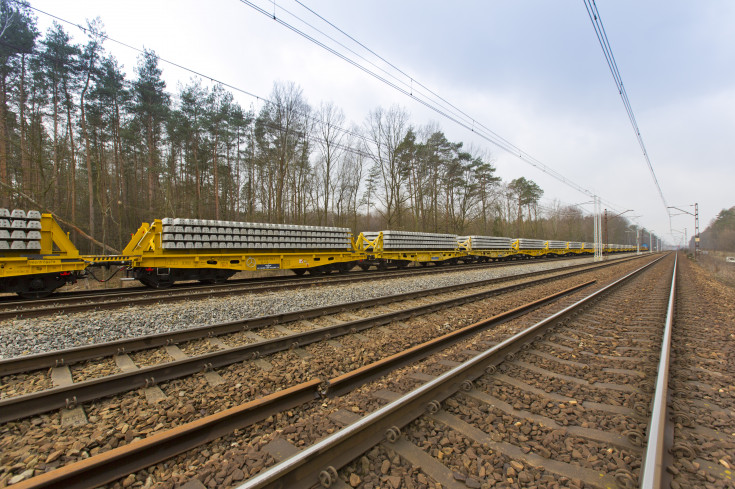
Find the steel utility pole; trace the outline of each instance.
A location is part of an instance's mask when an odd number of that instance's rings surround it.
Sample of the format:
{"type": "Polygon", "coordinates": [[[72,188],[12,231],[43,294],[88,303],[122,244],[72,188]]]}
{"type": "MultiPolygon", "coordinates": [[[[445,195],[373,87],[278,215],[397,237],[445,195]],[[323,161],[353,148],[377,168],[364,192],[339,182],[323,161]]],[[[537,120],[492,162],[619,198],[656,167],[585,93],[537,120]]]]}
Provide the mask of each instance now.
{"type": "MultiPolygon", "coordinates": [[[[608,248],[608,216],[607,209],[604,209],[604,224],[603,247],[603,251],[608,248]]],[[[628,209],[612,216],[609,219],[613,219],[617,217],[621,216],[626,213],[632,211],[632,209],[628,209]]]]}
{"type": "Polygon", "coordinates": [[[595,208],[594,217],[594,262],[602,261],[603,257],[602,255],[601,230],[602,223],[601,220],[601,208],[600,201],[599,197],[595,196],[594,199],[595,203],[594,208],[595,208]]]}
{"type": "MultiPolygon", "coordinates": [[[[694,243],[694,254],[695,258],[698,258],[700,251],[700,240],[699,223],[698,203],[692,204],[695,209],[695,213],[690,212],[675,206],[670,206],[667,208],[675,209],[679,211],[693,216],[695,220],[694,243]]],[[[688,249],[689,245],[686,239],[686,232],[685,235],[685,243],[688,249]]]]}
{"type": "Polygon", "coordinates": [[[607,209],[604,209],[604,225],[603,246],[603,252],[608,246],[608,218],[607,209]]]}
{"type": "Polygon", "coordinates": [[[699,257],[700,251],[700,239],[699,224],[698,203],[695,203],[695,240],[694,238],[695,244],[695,259],[699,257]]]}

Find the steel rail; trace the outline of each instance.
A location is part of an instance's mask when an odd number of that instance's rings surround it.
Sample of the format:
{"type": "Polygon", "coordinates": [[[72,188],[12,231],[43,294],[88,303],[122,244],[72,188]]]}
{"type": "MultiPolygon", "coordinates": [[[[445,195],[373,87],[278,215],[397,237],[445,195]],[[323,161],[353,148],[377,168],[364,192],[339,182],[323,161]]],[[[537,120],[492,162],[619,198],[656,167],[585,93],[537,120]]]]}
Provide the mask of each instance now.
{"type": "MultiPolygon", "coordinates": [[[[447,293],[468,288],[485,286],[533,276],[556,273],[560,270],[545,270],[489,279],[467,284],[462,284],[440,287],[364,300],[247,319],[217,323],[209,325],[102,343],[0,360],[0,377],[13,374],[77,363],[101,357],[144,350],[203,338],[228,334],[327,315],[407,300],[447,293]]],[[[611,261],[600,264],[580,264],[562,268],[561,278],[578,273],[570,271],[584,269],[593,270],[618,264],[623,261],[611,261]]]]}
{"type": "MultiPolygon", "coordinates": [[[[304,285],[308,285],[331,281],[339,278],[346,279],[342,273],[328,273],[323,275],[256,277],[227,281],[216,284],[202,284],[180,283],[167,288],[157,289],[144,286],[131,288],[121,288],[78,291],[58,292],[50,297],[33,300],[24,300],[13,297],[6,301],[0,300],[0,308],[5,309],[9,308],[49,304],[57,306],[69,302],[98,300],[123,297],[135,297],[151,295],[166,297],[200,292],[216,294],[230,289],[239,290],[246,287],[275,284],[279,285],[297,282],[304,285]]],[[[376,270],[369,271],[355,270],[346,273],[353,275],[360,275],[360,279],[377,277],[392,276],[400,277],[415,274],[419,275],[445,272],[449,272],[456,269],[439,267],[425,268],[413,267],[408,269],[376,270]]],[[[466,269],[499,267],[517,265],[517,262],[495,263],[476,263],[457,265],[466,269]]],[[[1,309],[0,313],[6,313],[1,309]]]]}
{"type": "Polygon", "coordinates": [[[667,452],[666,447],[666,436],[668,418],[667,414],[668,408],[668,388],[672,333],[675,310],[677,263],[678,258],[676,254],[671,281],[671,287],[663,336],[655,390],[653,401],[651,419],[648,430],[648,439],[641,472],[640,485],[641,489],[658,489],[663,487],[664,467],[664,458],[667,452]]]}
{"type": "Polygon", "coordinates": [[[509,355],[515,353],[526,343],[541,335],[549,326],[561,322],[575,312],[659,261],[662,257],[630,273],[570,306],[531,326],[383,407],[265,471],[242,484],[238,489],[283,488],[308,488],[320,483],[320,473],[328,476],[383,440],[400,434],[400,429],[426,412],[434,410],[438,404],[462,389],[472,386],[471,382],[481,376],[488,368],[493,369],[509,355]]]}
{"type": "Polygon", "coordinates": [[[461,328],[377,361],[329,380],[326,392],[332,395],[342,395],[358,386],[384,374],[387,370],[396,369],[408,363],[424,357],[440,349],[480,330],[499,325],[524,315],[529,312],[596,283],[594,279],[574,286],[542,298],[461,328]]]}
{"type": "Polygon", "coordinates": [[[143,387],[150,387],[159,383],[233,364],[241,361],[275,353],[379,326],[475,301],[579,274],[582,270],[539,279],[405,309],[376,316],[358,319],[320,328],[217,351],[98,378],[0,400],[0,424],[63,407],[74,407],[79,404],[143,387]]]}
{"type": "Polygon", "coordinates": [[[594,283],[590,281],[518,307],[433,339],[325,382],[318,378],[220,412],[103,453],[22,482],[16,486],[21,489],[54,487],[77,488],[96,487],[165,460],[203,444],[262,420],[273,414],[327,395],[340,395],[355,388],[371,378],[383,375],[400,367],[450,345],[473,333],[502,323],[523,315],[555,300],[594,283]]]}
{"type": "MultiPolygon", "coordinates": [[[[227,280],[221,283],[211,284],[194,284],[190,281],[177,283],[168,288],[162,289],[156,289],[141,285],[134,287],[64,291],[55,291],[52,296],[40,299],[30,300],[20,299],[15,295],[9,293],[0,297],[0,307],[13,306],[21,306],[25,304],[46,303],[73,298],[81,297],[92,299],[97,297],[122,293],[150,292],[173,293],[192,291],[203,288],[222,288],[253,283],[259,283],[277,279],[287,281],[304,281],[316,279],[325,279],[342,275],[338,273],[327,273],[322,275],[310,276],[285,275],[268,277],[264,276],[227,280]]],[[[453,270],[457,267],[468,268],[486,268],[510,266],[528,263],[528,260],[508,260],[500,262],[478,263],[459,263],[448,269],[441,267],[427,267],[411,266],[401,269],[388,269],[392,272],[439,273],[453,270]]],[[[356,266],[347,273],[368,276],[383,274],[387,270],[371,270],[363,271],[356,266]]],[[[575,255],[573,256],[555,256],[553,260],[565,261],[577,259],[588,258],[588,255],[575,255]]],[[[612,257],[617,259],[630,258],[626,255],[612,257]]],[[[286,271],[285,268],[277,271],[286,271]]]]}
{"type": "MultiPolygon", "coordinates": [[[[80,294],[73,292],[33,301],[18,301],[0,302],[0,321],[13,318],[24,319],[55,314],[80,312],[90,310],[103,310],[181,300],[201,299],[245,293],[262,292],[294,288],[312,285],[333,285],[371,279],[397,278],[464,271],[468,270],[514,266],[519,264],[514,261],[488,264],[466,264],[456,268],[416,268],[405,270],[351,272],[346,276],[340,274],[310,277],[281,277],[249,279],[227,283],[192,286],[181,286],[170,289],[137,288],[133,290],[117,289],[80,294]]],[[[558,258],[565,260],[578,258],[558,258]]],[[[636,257],[623,257],[628,260],[636,257]]]]}
{"type": "Polygon", "coordinates": [[[314,379],[220,412],[150,436],[142,439],[26,480],[15,485],[15,489],[66,488],[94,488],[177,455],[195,447],[221,437],[265,419],[273,413],[283,411],[306,403],[319,397],[318,390],[322,380],[314,379]]]}

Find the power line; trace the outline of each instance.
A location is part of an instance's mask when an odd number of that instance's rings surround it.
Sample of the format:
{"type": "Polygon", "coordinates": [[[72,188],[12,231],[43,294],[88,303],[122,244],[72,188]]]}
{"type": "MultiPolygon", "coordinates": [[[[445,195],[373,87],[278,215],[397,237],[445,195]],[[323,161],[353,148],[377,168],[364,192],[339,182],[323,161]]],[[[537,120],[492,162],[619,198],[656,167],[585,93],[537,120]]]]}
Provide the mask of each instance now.
{"type": "MultiPolygon", "coordinates": [[[[368,153],[347,144],[332,142],[330,146],[367,158],[371,157],[368,153]]],[[[311,142],[326,141],[325,139],[307,132],[296,130],[291,130],[292,133],[298,138],[311,142]]],[[[284,125],[265,122],[261,123],[265,127],[279,131],[289,130],[282,126],[284,125]]],[[[60,61],[58,57],[47,55],[44,53],[37,53],[27,52],[24,54],[33,54],[38,58],[44,58],[55,61],[60,61]]],[[[23,50],[16,45],[0,40],[0,46],[8,47],[19,53],[23,50]]],[[[339,126],[332,125],[334,127],[339,129],[339,126]]]]}
{"type": "MultiPolygon", "coordinates": [[[[496,133],[477,123],[475,119],[471,117],[431,91],[426,89],[430,93],[446,103],[448,108],[412,91],[405,82],[400,83],[389,80],[383,75],[373,70],[335,48],[329,45],[277,16],[275,12],[275,0],[273,4],[273,11],[268,10],[249,0],[239,0],[239,1],[341,59],[392,88],[410,97],[431,110],[459,125],[473,132],[483,139],[498,147],[570,187],[591,197],[595,196],[595,193],[574,182],[555,170],[551,168],[496,133]]],[[[411,85],[425,87],[416,80],[348,34],[310,8],[305,7],[310,12],[336,30],[410,79],[411,85]]],[[[323,35],[322,31],[315,28],[301,18],[279,6],[282,10],[323,35]]],[[[607,206],[612,209],[619,207],[609,202],[604,201],[607,206]]],[[[341,46],[342,44],[325,35],[329,39],[341,46]]]]}
{"type": "Polygon", "coordinates": [[[599,42],[621,98],[630,122],[632,126],[642,151],[651,175],[655,184],[662,202],[667,213],[670,217],[669,207],[664,196],[653,168],[638,126],[619,71],[599,13],[594,0],[584,0],[585,5],[599,42]]]}
{"type": "MultiPolygon", "coordinates": [[[[291,30],[381,81],[416,100],[423,105],[463,127],[477,134],[484,139],[506,151],[570,187],[589,196],[594,196],[595,194],[570,180],[487,128],[431,90],[353,38],[322,17],[320,18],[383,61],[403,75],[410,78],[410,86],[383,70],[390,77],[396,79],[396,84],[390,81],[311,36],[275,16],[275,10],[271,13],[246,0],[239,0],[247,5],[275,20],[291,30]],[[444,102],[449,108],[438,106],[434,102],[420,98],[420,93],[412,88],[414,84],[423,88],[434,97],[444,102]]],[[[238,92],[254,98],[264,103],[279,106],[280,104],[236,86],[164,58],[154,54],[158,60],[238,92]]],[[[88,28],[31,6],[28,8],[86,32],[88,28]]],[[[139,53],[145,53],[144,50],[105,35],[104,39],[139,53]]],[[[340,131],[365,141],[375,142],[366,136],[337,126],[333,126],[340,131]]],[[[325,122],[304,112],[305,117],[321,123],[325,122]]],[[[609,208],[614,209],[615,205],[605,201],[609,208]]],[[[321,33],[321,32],[303,20],[301,21],[321,33]]],[[[366,155],[362,152],[355,150],[355,154],[366,155]]],[[[318,16],[312,9],[306,9],[318,16]]],[[[289,12],[293,17],[299,17],[289,12]]],[[[349,51],[358,56],[353,50],[349,51]]],[[[359,57],[367,62],[363,56],[359,57]]]]}
{"type": "MultiPolygon", "coordinates": [[[[438,100],[442,102],[462,116],[473,125],[471,129],[475,133],[475,126],[484,129],[495,137],[507,144],[512,146],[512,144],[501,136],[490,129],[444,98],[421,83],[413,77],[382,56],[380,55],[358,40],[315,11],[304,4],[299,0],[293,0],[312,14],[367,51],[408,79],[410,81],[410,85],[403,81],[404,86],[410,86],[412,90],[414,84],[422,88],[438,100]]],[[[282,7],[284,11],[289,12],[282,7]]]]}
{"type": "Polygon", "coordinates": [[[379,67],[375,64],[356,52],[315,27],[281,6],[282,10],[310,27],[367,62],[408,88],[412,97],[414,90],[414,84],[423,89],[442,104],[445,104],[447,111],[454,113],[459,117],[465,118],[466,122],[473,124],[473,126],[479,123],[470,116],[433,91],[380,55],[321,15],[298,0],[293,0],[309,12],[344,36],[387,65],[403,76],[406,80],[402,80],[384,69],[379,67]]]}

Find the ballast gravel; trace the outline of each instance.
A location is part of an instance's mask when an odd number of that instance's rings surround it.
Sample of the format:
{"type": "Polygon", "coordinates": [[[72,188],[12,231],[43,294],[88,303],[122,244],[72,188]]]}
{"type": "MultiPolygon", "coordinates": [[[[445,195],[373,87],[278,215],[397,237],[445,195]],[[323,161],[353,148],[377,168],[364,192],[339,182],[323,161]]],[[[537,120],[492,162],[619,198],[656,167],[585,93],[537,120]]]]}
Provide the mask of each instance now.
{"type": "Polygon", "coordinates": [[[159,333],[236,320],[240,320],[380,297],[525,273],[562,268],[592,262],[593,258],[581,258],[574,260],[535,262],[480,270],[447,269],[447,273],[420,277],[394,278],[331,286],[327,285],[300,289],[188,301],[123,308],[111,311],[84,312],[39,318],[6,320],[0,323],[0,358],[9,358],[159,333]]]}

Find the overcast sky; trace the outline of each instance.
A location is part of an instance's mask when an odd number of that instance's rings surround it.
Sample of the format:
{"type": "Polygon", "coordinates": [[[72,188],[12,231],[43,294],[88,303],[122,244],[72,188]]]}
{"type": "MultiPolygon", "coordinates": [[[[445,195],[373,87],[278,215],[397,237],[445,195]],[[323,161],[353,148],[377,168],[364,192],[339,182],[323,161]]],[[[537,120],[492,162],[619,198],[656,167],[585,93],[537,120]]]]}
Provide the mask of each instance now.
{"type": "MultiPolygon", "coordinates": [[[[670,242],[678,242],[685,227],[690,237],[694,230],[693,217],[684,215],[669,220],[624,109],[582,0],[553,2],[537,0],[452,2],[419,0],[368,1],[302,0],[304,4],[491,130],[582,187],[596,193],[621,211],[631,208],[639,223],[670,242]]],[[[692,211],[691,203],[699,202],[702,231],[720,210],[735,204],[735,1],[636,0],[597,0],[597,5],[651,161],[668,204],[692,211]]],[[[437,122],[449,138],[490,151],[499,174],[505,181],[522,176],[537,182],[545,192],[542,203],[580,204],[590,199],[386,85],[237,0],[127,0],[123,2],[88,0],[30,0],[32,6],[80,25],[99,15],[110,38],[155,51],[159,56],[265,98],[276,81],[294,81],[314,107],[327,100],[343,108],[350,123],[361,125],[371,109],[399,104],[409,112],[414,126],[437,122]]],[[[341,35],[293,0],[252,1],[277,17],[306,30],[299,17],[335,38],[341,35]]],[[[133,79],[137,53],[108,41],[105,46],[123,65],[129,79],[133,79]]],[[[169,91],[175,92],[178,83],[186,83],[192,74],[162,63],[169,91]]],[[[235,94],[241,105],[261,107],[256,99],[235,94]]],[[[52,20],[37,12],[40,31],[45,32],[52,20]]],[[[81,43],[85,36],[73,26],[63,26],[81,43]]]]}

